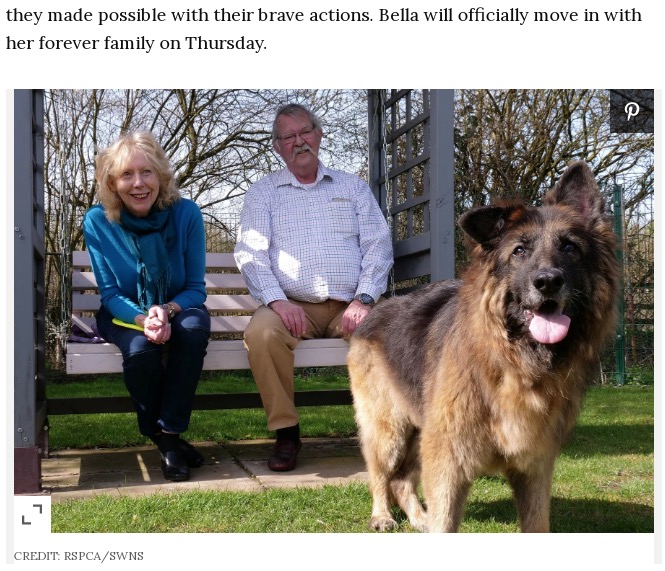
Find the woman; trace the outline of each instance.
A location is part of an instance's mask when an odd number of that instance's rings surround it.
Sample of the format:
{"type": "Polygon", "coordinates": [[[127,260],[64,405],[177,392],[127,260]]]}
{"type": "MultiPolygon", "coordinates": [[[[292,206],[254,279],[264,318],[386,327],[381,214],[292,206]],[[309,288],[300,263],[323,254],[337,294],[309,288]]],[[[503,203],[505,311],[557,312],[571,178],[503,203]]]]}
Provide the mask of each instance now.
{"type": "Polygon", "coordinates": [[[174,176],[164,151],[150,133],[137,132],[121,136],[114,144],[99,153],[96,159],[96,177],[100,203],[87,212],[82,227],[101,297],[101,307],[97,315],[98,330],[106,340],[117,345],[122,352],[124,380],[135,405],[140,433],[151,439],[159,449],[164,477],[172,482],[189,479],[189,468],[200,466],[204,460],[201,453],[179,436],[188,428],[195,392],[199,379],[210,334],[210,318],[205,306],[205,236],[201,212],[194,202],[181,198],[176,188],[174,176]]]}

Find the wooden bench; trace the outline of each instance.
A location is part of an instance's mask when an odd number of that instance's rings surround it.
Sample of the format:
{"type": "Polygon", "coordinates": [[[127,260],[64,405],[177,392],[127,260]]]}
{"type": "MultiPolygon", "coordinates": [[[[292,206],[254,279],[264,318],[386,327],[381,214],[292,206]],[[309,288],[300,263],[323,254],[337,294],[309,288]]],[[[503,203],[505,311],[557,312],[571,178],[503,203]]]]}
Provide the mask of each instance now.
{"type": "MultiPolygon", "coordinates": [[[[248,293],[243,277],[239,272],[231,253],[208,253],[206,257],[207,272],[205,278],[208,295],[206,305],[211,315],[212,335],[204,362],[204,370],[238,370],[249,369],[247,354],[241,338],[253,312],[259,305],[248,293]]],[[[75,251],[72,255],[72,322],[85,329],[94,322],[94,315],[100,304],[100,298],[87,251],[75,251]]],[[[68,342],[66,353],[66,370],[68,374],[122,373],[122,357],[117,347],[109,343],[68,342]]],[[[295,367],[345,366],[349,343],[341,339],[301,340],[295,351],[295,367]]],[[[51,399],[47,400],[47,414],[68,414],[110,412],[132,412],[133,407],[129,396],[117,397],[98,397],[51,399]]],[[[258,392],[225,394],[205,394],[196,396],[194,408],[200,410],[262,407],[258,392]]],[[[297,406],[352,404],[350,389],[325,390],[296,392],[295,401],[297,406]]]]}

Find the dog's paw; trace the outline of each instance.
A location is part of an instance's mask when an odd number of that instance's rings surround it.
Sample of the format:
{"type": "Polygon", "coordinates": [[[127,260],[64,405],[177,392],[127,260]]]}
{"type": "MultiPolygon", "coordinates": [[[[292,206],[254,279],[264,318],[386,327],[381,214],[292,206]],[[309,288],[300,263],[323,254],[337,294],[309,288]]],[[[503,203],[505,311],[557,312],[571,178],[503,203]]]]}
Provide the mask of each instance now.
{"type": "Polygon", "coordinates": [[[397,522],[392,518],[388,516],[373,516],[370,521],[370,529],[381,532],[395,530],[398,526],[397,522]]]}
{"type": "Polygon", "coordinates": [[[427,533],[428,531],[428,527],[425,519],[418,519],[414,520],[410,520],[409,522],[412,528],[418,531],[423,533],[427,533]]]}
{"type": "Polygon", "coordinates": [[[416,523],[410,525],[417,531],[424,533],[428,533],[429,530],[427,525],[424,523],[416,523]]]}

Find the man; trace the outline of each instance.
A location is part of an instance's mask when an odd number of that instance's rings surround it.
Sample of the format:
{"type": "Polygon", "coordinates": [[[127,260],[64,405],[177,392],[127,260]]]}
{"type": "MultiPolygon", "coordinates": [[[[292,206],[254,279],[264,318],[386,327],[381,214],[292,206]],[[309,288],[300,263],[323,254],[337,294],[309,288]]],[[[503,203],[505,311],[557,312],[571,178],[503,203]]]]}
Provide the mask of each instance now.
{"type": "Polygon", "coordinates": [[[253,297],[261,303],[245,331],[245,340],[251,368],[266,412],[269,430],[276,431],[277,439],[268,463],[270,470],[285,471],[294,469],[301,446],[299,419],[294,403],[294,350],[300,340],[321,337],[349,337],[386,289],[388,275],[393,263],[391,238],[386,221],[368,185],[354,175],[329,169],[318,160],[318,153],[323,134],[320,120],[303,105],[289,104],[279,109],[274,120],[272,133],[273,147],[285,162],[286,168],[270,174],[251,186],[245,198],[235,258],[253,297]]]}

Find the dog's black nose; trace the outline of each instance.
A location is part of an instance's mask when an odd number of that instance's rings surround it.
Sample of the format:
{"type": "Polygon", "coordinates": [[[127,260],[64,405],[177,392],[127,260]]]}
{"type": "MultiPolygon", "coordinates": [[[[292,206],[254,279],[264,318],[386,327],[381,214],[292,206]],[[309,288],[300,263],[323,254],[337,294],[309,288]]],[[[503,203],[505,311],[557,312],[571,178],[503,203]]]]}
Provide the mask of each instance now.
{"type": "Polygon", "coordinates": [[[550,295],[558,292],[564,284],[564,278],[563,273],[561,270],[554,268],[540,268],[534,277],[533,284],[537,290],[546,295],[550,295]]]}

